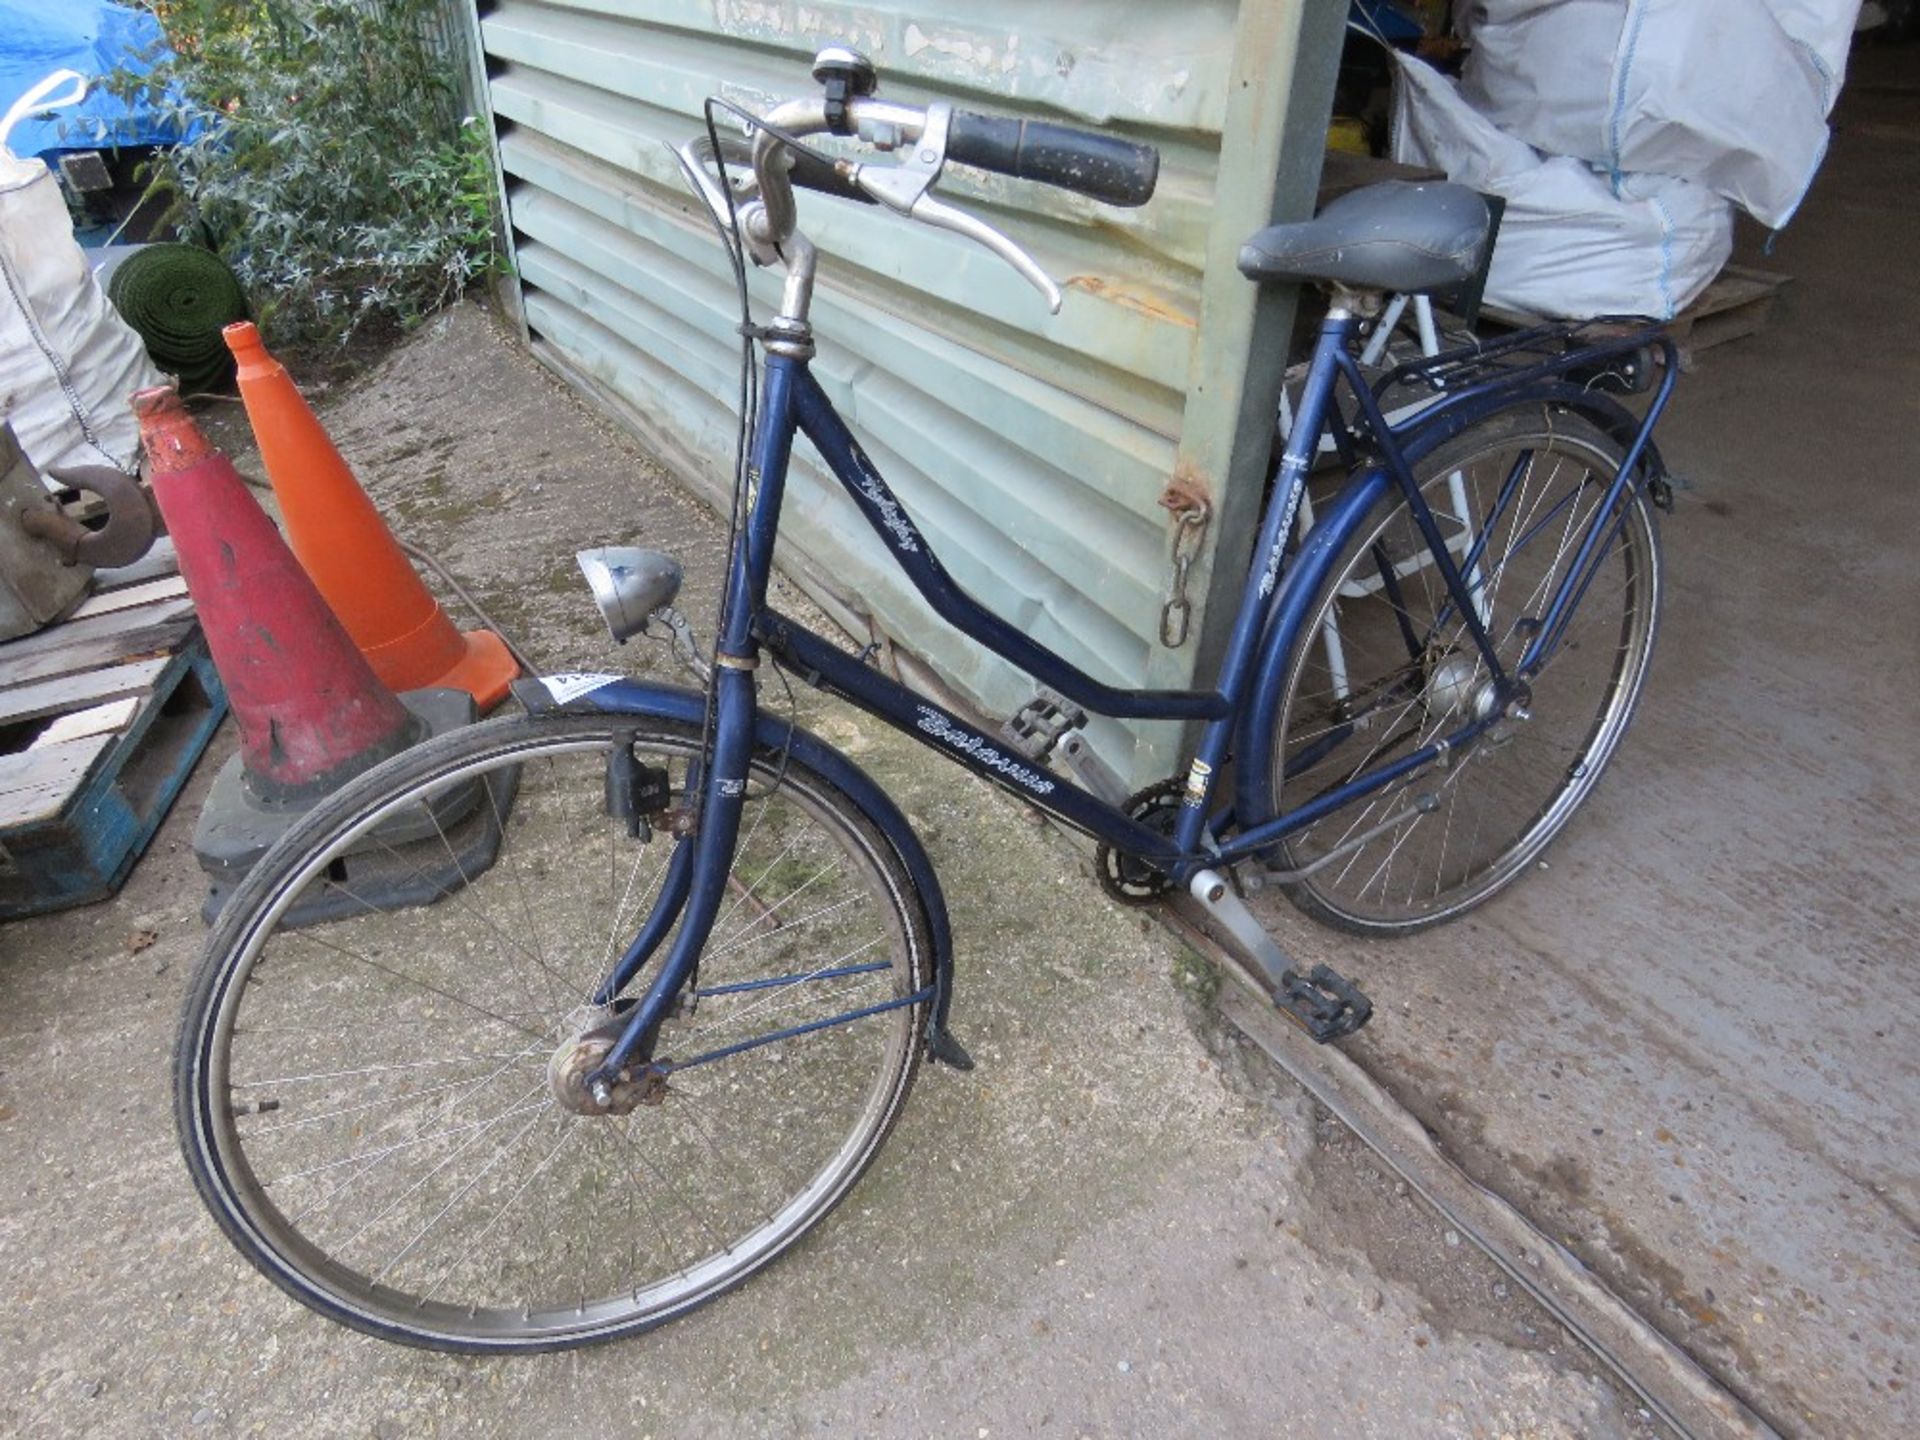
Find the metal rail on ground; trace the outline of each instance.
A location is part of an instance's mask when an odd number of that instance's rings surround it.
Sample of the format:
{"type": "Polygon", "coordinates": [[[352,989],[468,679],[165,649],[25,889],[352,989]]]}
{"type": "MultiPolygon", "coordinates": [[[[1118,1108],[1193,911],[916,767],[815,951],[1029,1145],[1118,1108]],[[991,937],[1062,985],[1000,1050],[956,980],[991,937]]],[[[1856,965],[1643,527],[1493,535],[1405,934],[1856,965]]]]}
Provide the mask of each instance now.
{"type": "Polygon", "coordinates": [[[1339,1120],[1420,1197],[1547,1310],[1669,1429],[1691,1440],[1780,1440],[1770,1424],[1615,1294],[1592,1271],[1497,1194],[1478,1184],[1438,1148],[1422,1124],[1353,1059],[1336,1047],[1317,1044],[1275,1010],[1245,959],[1204,925],[1198,903],[1180,896],[1162,914],[1176,934],[1221,966],[1237,984],[1221,993],[1222,1015],[1339,1120]]]}

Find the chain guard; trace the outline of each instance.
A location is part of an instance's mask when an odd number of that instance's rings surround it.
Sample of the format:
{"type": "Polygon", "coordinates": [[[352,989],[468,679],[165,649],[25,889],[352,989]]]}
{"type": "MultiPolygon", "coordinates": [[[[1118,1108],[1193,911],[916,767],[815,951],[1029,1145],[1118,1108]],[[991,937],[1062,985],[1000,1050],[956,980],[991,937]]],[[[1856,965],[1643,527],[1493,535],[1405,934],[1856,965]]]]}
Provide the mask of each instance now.
{"type": "MultiPolygon", "coordinates": [[[[1101,843],[1095,853],[1096,874],[1106,894],[1122,905],[1143,906],[1156,902],[1173,889],[1171,877],[1146,862],[1101,843]]],[[[1169,838],[1174,833],[1184,796],[1184,782],[1174,777],[1146,786],[1127,799],[1124,809],[1129,818],[1169,838]]]]}

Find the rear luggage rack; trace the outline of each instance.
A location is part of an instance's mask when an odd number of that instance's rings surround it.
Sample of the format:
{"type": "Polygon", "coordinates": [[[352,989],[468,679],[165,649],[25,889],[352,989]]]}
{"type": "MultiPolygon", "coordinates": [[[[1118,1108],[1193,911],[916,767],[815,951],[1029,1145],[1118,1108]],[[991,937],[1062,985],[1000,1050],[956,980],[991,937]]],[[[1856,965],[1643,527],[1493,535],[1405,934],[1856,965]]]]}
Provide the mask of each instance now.
{"type": "Polygon", "coordinates": [[[1439,394],[1456,394],[1482,384],[1519,385],[1539,378],[1570,376],[1576,383],[1617,393],[1640,392],[1652,386],[1656,353],[1671,365],[1675,359],[1674,347],[1661,322],[1638,316],[1609,316],[1590,320],[1553,322],[1452,348],[1430,357],[1417,357],[1389,369],[1372,384],[1373,395],[1382,409],[1439,394]]]}

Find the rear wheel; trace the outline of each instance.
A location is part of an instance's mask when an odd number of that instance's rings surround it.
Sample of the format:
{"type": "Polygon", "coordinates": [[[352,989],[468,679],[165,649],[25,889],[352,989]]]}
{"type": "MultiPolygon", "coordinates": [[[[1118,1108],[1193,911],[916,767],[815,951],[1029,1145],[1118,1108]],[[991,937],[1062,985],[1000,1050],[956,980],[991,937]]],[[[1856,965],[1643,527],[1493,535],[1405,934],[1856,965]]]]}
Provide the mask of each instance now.
{"type": "MultiPolygon", "coordinates": [[[[1661,593],[1655,521],[1644,493],[1636,489],[1606,518],[1598,512],[1624,453],[1614,440],[1583,419],[1542,407],[1499,414],[1440,448],[1415,469],[1421,490],[1458,565],[1480,546],[1464,576],[1503,666],[1516,666],[1592,525],[1619,522],[1556,648],[1533,677],[1525,718],[1503,719],[1449,759],[1321,818],[1279,846],[1278,868],[1321,867],[1286,888],[1303,911],[1338,927],[1371,934],[1408,934],[1482,903],[1525,871],[1590,793],[1628,726],[1648,672],[1661,593]],[[1351,849],[1341,849],[1377,827],[1382,832],[1351,849]]],[[[1278,814],[1459,729],[1491,695],[1490,674],[1397,487],[1360,523],[1312,605],[1290,664],[1272,760],[1278,814]]]]}
{"type": "Polygon", "coordinates": [[[661,829],[635,838],[605,803],[609,754],[629,741],[644,764],[665,766],[680,800],[699,735],[665,723],[582,717],[488,722],[420,747],[360,778],[307,816],[243,883],[219,919],[186,1007],[176,1058],[176,1115],[186,1160],[206,1204],[245,1256],[291,1295],[331,1318],[391,1340],[454,1351],[540,1350],[587,1343],[650,1328],[718,1295],[773,1260],[832,1209],[873,1160],[901,1109],[916,1071],[931,966],[917,899],[890,847],[838,790],[799,761],[757,756],[728,894],[699,966],[694,1000],[665,1022],[653,1053],[671,1073],[598,1113],[583,1097],[581,1058],[619,1029],[619,1010],[594,1009],[591,994],[654,907],[676,842],[661,829]],[[376,908],[409,882],[447,871],[456,881],[437,901],[376,908]],[[691,1065],[731,1046],[872,1007],[875,1013],[691,1065]]]}

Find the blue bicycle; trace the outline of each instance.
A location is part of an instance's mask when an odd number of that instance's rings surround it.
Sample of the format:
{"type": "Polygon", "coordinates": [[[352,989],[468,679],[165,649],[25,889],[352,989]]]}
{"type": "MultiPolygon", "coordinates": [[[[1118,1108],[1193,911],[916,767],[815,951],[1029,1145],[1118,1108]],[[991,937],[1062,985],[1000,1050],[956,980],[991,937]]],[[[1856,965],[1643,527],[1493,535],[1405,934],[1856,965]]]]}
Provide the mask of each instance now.
{"type": "MultiPolygon", "coordinates": [[[[184,1153],[203,1198],[239,1250],[292,1296],[335,1320],[395,1341],[455,1351],[530,1351],[602,1341],[665,1322],[733,1287],[784,1252],[849,1193],[899,1117],[921,1058],[971,1068],[947,1025],[955,975],[948,916],[933,866],[900,809],[852,761],[763,705],[758,672],[768,665],[856,705],[1097,841],[1101,882],[1124,902],[1188,891],[1256,958],[1281,1009],[1321,1040],[1352,1033],[1371,1013],[1366,996],[1329,968],[1298,975],[1242,907],[1235,875],[1260,866],[1314,916],[1368,934],[1408,933],[1477,905],[1525,871],[1592,789],[1627,728],[1646,677],[1662,591],[1653,510],[1668,494],[1651,434],[1677,374],[1671,344],[1648,324],[1550,325],[1366,374],[1351,353],[1387,294],[1443,291],[1476,272],[1490,225],[1482,199],[1454,185],[1375,186],[1251,238],[1240,262],[1253,281],[1316,281],[1332,291],[1215,685],[1195,691],[1127,690],[1069,664],[964,594],[811,376],[814,251],[796,222],[796,183],[969,235],[1013,264],[1057,308],[1059,293],[1031,256],[932,192],[950,160],[1132,206],[1153,192],[1158,155],[1110,136],[881,100],[862,57],[829,49],[816,62],[822,92],[747,119],[746,142],[709,131],[680,154],[731,255],[745,315],[747,264],[784,267],[781,313],[744,333],[742,437],[730,567],[704,692],[607,676],[554,676],[518,687],[528,714],[474,726],[395,757],[316,808],[254,869],[220,915],[182,1018],[175,1105],[184,1153]],[[784,484],[795,435],[805,435],[939,615],[1040,682],[1040,696],[999,736],[916,693],[766,603],[784,484]],[[1111,793],[1075,743],[1087,712],[1202,725],[1186,771],[1129,797],[1111,793]],[[819,133],[868,141],[859,163],[809,146],[819,133]],[[1310,474],[1330,435],[1340,474],[1310,474]],[[1651,389],[1642,419],[1613,397],[1651,389]]],[[[672,562],[642,550],[606,550],[582,559],[617,639],[663,622],[684,639],[672,562]]]]}

